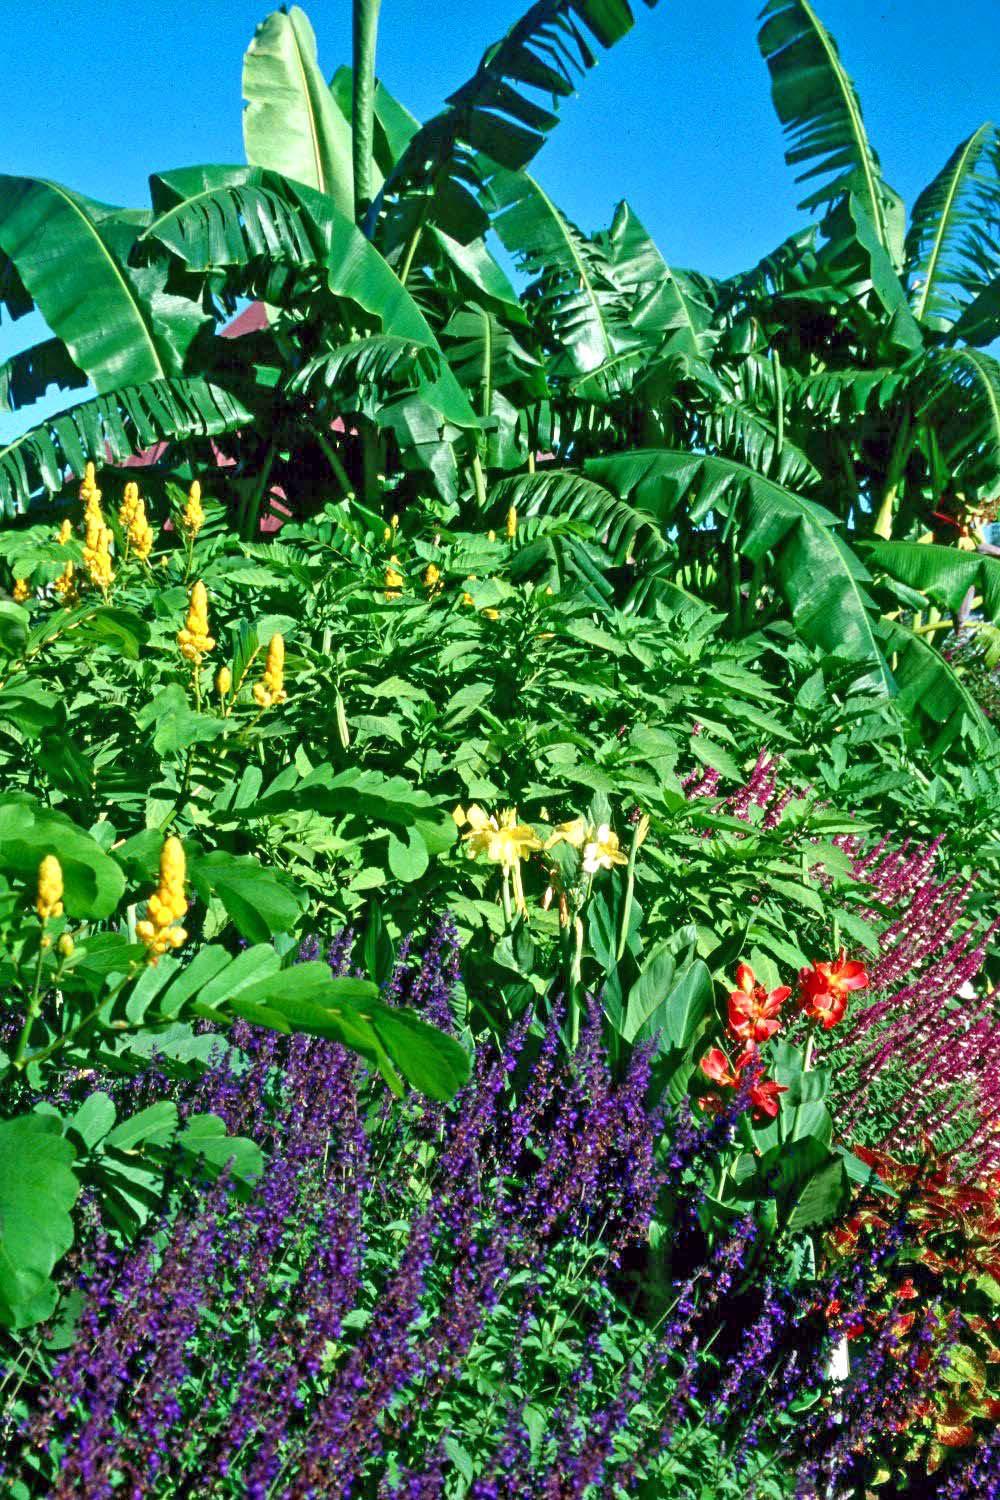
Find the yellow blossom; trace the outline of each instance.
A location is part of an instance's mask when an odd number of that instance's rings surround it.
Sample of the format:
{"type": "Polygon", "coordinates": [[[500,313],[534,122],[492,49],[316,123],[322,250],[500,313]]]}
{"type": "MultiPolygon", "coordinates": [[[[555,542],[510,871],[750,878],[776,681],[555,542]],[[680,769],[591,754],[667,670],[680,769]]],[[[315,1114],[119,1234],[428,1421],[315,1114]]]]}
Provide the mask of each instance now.
{"type": "Polygon", "coordinates": [[[148,949],[150,963],[155,965],[163,953],[180,947],[187,939],[187,932],[176,924],[182,920],[189,908],[185,893],[186,864],[182,844],[178,838],[171,836],[166,839],[161,850],[158,886],[147,902],[146,919],[136,922],[136,934],[148,949]]]}
{"type": "Polygon", "coordinates": [[[590,836],[583,849],[582,867],[585,873],[594,874],[601,869],[610,869],[615,865],[626,865],[628,861],[626,855],[620,851],[618,836],[610,828],[608,824],[602,824],[590,832],[590,836]]]}
{"type": "Polygon", "coordinates": [[[559,824],[546,841],[545,848],[549,849],[561,842],[565,842],[577,849],[581,849],[586,842],[592,830],[586,819],[580,816],[572,820],[559,824]]]}
{"type": "Polygon", "coordinates": [[[199,480],[193,480],[190,486],[186,504],[181,516],[181,525],[189,541],[193,543],[196,539],[204,523],[205,518],[201,500],[201,488],[199,480]]]}
{"type": "Polygon", "coordinates": [[[215,684],[216,692],[220,698],[224,698],[228,696],[231,690],[232,684],[232,674],[230,668],[224,665],[219,670],[216,677],[215,684]]]}
{"type": "Polygon", "coordinates": [[[106,593],[114,577],[111,553],[111,533],[104,521],[98,504],[93,508],[88,507],[86,533],[83,551],[83,559],[92,583],[106,593]]]}
{"type": "Polygon", "coordinates": [[[384,582],[386,600],[391,600],[398,597],[404,583],[403,575],[398,571],[398,557],[393,554],[385,571],[384,582]]]}
{"type": "Polygon", "coordinates": [[[204,583],[198,579],[193,585],[190,594],[190,602],[185,626],[177,633],[177,641],[183,656],[197,667],[201,664],[203,657],[215,647],[216,642],[209,634],[207,594],[204,583]]]}
{"type": "Polygon", "coordinates": [[[506,521],[506,535],[509,540],[513,540],[516,537],[518,520],[516,508],[512,505],[508,511],[506,521]]]}
{"type": "Polygon", "coordinates": [[[32,591],[27,581],[21,578],[15,578],[12,595],[15,602],[22,603],[30,598],[32,591]]]}
{"type": "Polygon", "coordinates": [[[47,855],[41,860],[38,869],[36,911],[43,922],[50,918],[61,916],[63,912],[63,874],[59,860],[53,855],[47,855]]]}
{"type": "Polygon", "coordinates": [[[442,586],[440,581],[441,577],[440,570],[432,561],[428,565],[423,575],[423,584],[430,594],[433,595],[439,592],[442,586]]]}
{"type": "Polygon", "coordinates": [[[66,563],[62,572],[55,580],[53,586],[55,591],[62,599],[65,604],[72,604],[77,599],[78,591],[75,576],[75,565],[71,560],[66,563]]]}
{"type": "Polygon", "coordinates": [[[473,855],[485,854],[488,860],[509,871],[533,851],[543,848],[541,841],[530,827],[518,822],[516,809],[506,809],[498,815],[489,815],[475,803],[467,809],[466,818],[469,827],[462,837],[473,855]]]}
{"type": "Polygon", "coordinates": [[[582,867],[584,872],[591,875],[602,869],[610,869],[615,865],[624,865],[628,863],[626,855],[620,851],[618,837],[607,823],[595,826],[581,816],[557,826],[546,842],[544,848],[548,849],[563,841],[582,852],[582,867]]]}
{"type": "Polygon", "coordinates": [[[118,514],[119,523],[126,529],[130,527],[136,512],[137,507],[140,503],[138,485],[134,482],[128,482],[125,487],[123,498],[118,514]]]}
{"type": "Polygon", "coordinates": [[[154,532],[148,521],[143,500],[137,497],[128,524],[128,538],[134,552],[140,560],[147,561],[151,552],[154,540],[154,532]]]}
{"type": "Polygon", "coordinates": [[[499,610],[488,606],[481,611],[484,616],[491,621],[495,621],[499,619],[499,610]]]}
{"type": "Polygon", "coordinates": [[[60,545],[64,545],[69,542],[72,536],[72,524],[68,516],[62,522],[57,535],[57,540],[60,545]]]}
{"type": "Polygon", "coordinates": [[[285,649],[283,635],[275,633],[270,639],[263,678],[253,687],[253,696],[258,705],[263,709],[285,701],[287,696],[284,687],[284,665],[285,649]]]}

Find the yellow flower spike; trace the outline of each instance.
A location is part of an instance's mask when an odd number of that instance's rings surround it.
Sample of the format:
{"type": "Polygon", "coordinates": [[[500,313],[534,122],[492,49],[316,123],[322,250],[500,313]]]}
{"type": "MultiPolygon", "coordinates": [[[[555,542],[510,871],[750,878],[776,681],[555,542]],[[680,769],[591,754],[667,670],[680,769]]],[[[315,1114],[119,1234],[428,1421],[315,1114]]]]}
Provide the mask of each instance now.
{"type": "Polygon", "coordinates": [[[57,535],[57,541],[60,545],[64,545],[69,542],[72,536],[72,523],[67,516],[62,522],[57,535]]]}
{"type": "Polygon", "coordinates": [[[509,540],[513,540],[516,536],[518,522],[517,511],[515,507],[511,506],[508,511],[506,521],[506,535],[509,540]]]}
{"type": "Polygon", "coordinates": [[[437,566],[432,562],[428,564],[423,576],[423,585],[432,596],[440,591],[442,587],[441,581],[441,573],[437,566]]]}
{"type": "Polygon", "coordinates": [[[628,861],[626,855],[620,850],[618,836],[610,828],[609,824],[603,824],[590,831],[590,837],[583,847],[582,867],[584,872],[592,875],[603,869],[609,870],[615,865],[626,865],[628,861]]]}
{"type": "Polygon", "coordinates": [[[111,551],[111,533],[104,521],[98,503],[94,509],[88,508],[86,533],[83,551],[83,560],[92,583],[106,593],[114,578],[111,551]]]}
{"type": "Polygon", "coordinates": [[[284,689],[284,670],[285,646],[282,634],[274,634],[270,640],[263,677],[253,688],[253,696],[259,707],[265,709],[287,700],[287,694],[284,689]]]}
{"type": "Polygon", "coordinates": [[[201,488],[199,480],[193,480],[190,486],[186,503],[181,518],[181,525],[189,541],[193,543],[196,539],[204,523],[205,518],[201,500],[201,488]]]}
{"type": "Polygon", "coordinates": [[[216,692],[221,699],[226,698],[230,693],[232,686],[232,674],[230,668],[224,665],[219,670],[216,677],[215,684],[216,692]]]}
{"type": "Polygon", "coordinates": [[[15,602],[19,603],[23,603],[31,597],[32,591],[27,581],[21,578],[16,578],[13,585],[12,596],[15,602]]]}
{"type": "Polygon", "coordinates": [[[42,921],[62,915],[64,886],[62,869],[59,860],[53,855],[46,855],[41,861],[38,868],[36,909],[42,921]]]}
{"type": "Polygon", "coordinates": [[[214,648],[216,643],[209,633],[207,593],[203,582],[198,579],[191,588],[189,608],[185,626],[177,633],[177,641],[182,655],[196,666],[200,666],[204,656],[214,648]]]}
{"type": "Polygon", "coordinates": [[[148,560],[154,541],[154,533],[147,519],[144,503],[141,498],[136,497],[128,526],[128,539],[137,557],[142,561],[148,560]]]}
{"type": "Polygon", "coordinates": [[[472,855],[484,854],[488,860],[509,871],[531,852],[542,848],[541,841],[529,826],[518,823],[516,809],[506,809],[498,815],[488,815],[475,803],[467,809],[466,818],[470,830],[462,835],[472,855]]]}
{"type": "Polygon", "coordinates": [[[122,503],[119,508],[118,519],[123,528],[129,529],[136,514],[137,508],[141,503],[139,496],[138,486],[136,482],[128,482],[125,487],[122,503]]]}
{"type": "Polygon", "coordinates": [[[78,591],[75,576],[75,564],[68,560],[62,572],[56,579],[53,586],[55,591],[65,604],[69,605],[75,602],[78,595],[78,591]]]}
{"type": "Polygon", "coordinates": [[[150,964],[155,966],[163,953],[180,947],[187,939],[186,930],[175,924],[180,922],[187,913],[188,905],[185,894],[186,864],[182,843],[172,835],[166,839],[161,850],[158,887],[148,899],[146,918],[136,923],[136,935],[147,947],[150,964]]]}
{"type": "Polygon", "coordinates": [[[404,582],[403,576],[398,570],[398,557],[392,553],[384,577],[384,588],[386,601],[390,601],[400,595],[404,582]]]}

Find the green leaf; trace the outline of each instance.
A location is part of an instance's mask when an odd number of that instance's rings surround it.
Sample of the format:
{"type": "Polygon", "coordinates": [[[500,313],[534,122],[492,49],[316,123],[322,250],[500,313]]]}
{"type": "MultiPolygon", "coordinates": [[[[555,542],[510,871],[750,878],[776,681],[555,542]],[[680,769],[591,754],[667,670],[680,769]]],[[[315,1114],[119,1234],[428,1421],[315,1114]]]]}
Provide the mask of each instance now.
{"type": "Polygon", "coordinates": [[[161,690],[136,716],[137,727],[147,729],[154,725],[153,746],[158,756],[162,758],[177,754],[196,744],[209,742],[227,733],[229,726],[228,721],[217,716],[197,712],[192,708],[186,692],[180,684],[173,683],[161,690]]]}
{"type": "Polygon", "coordinates": [[[139,1145],[165,1145],[173,1138],[178,1126],[178,1107],[172,1100],[160,1100],[121,1122],[104,1139],[105,1146],[124,1151],[134,1150],[139,1145]]]}
{"type": "Polygon", "coordinates": [[[901,259],[901,239],[897,197],[883,180],[879,160],[867,137],[857,92],[841,61],[836,43],[807,0],[770,0],[763,10],[758,44],[771,74],[774,107],[791,141],[785,160],[791,165],[805,165],[798,181],[822,177],[827,179],[798,206],[806,209],[829,203],[851,190],[858,196],[877,233],[879,242],[897,264],[901,259]]]}
{"type": "Polygon", "coordinates": [[[23,655],[26,647],[30,617],[29,613],[21,605],[8,601],[0,601],[0,651],[7,655],[17,657],[23,655]]]}
{"type": "Polygon", "coordinates": [[[177,1137],[176,1146],[195,1160],[205,1162],[219,1173],[228,1167],[234,1177],[246,1183],[260,1178],[264,1163],[263,1153],[256,1143],[244,1137],[228,1135],[224,1120],[210,1112],[190,1116],[186,1125],[177,1137]]]}
{"type": "Polygon", "coordinates": [[[32,1114],[0,1122],[0,1323],[13,1328],[25,1327],[50,1315],[56,1303],[57,1289],[49,1276],[57,1260],[71,1248],[74,1228],[70,1214],[81,1186],[72,1168],[75,1156],[72,1145],[61,1136],[62,1121],[56,1116],[32,1114]]]}
{"type": "Polygon", "coordinates": [[[41,858],[54,853],[60,861],[64,879],[64,904],[68,915],[77,918],[106,918],[117,908],[125,889],[124,875],[118,863],[102,850],[92,837],[78,828],[63,814],[44,807],[33,798],[21,793],[10,793],[0,797],[0,867],[34,883],[41,858]]]}
{"type": "Polygon", "coordinates": [[[315,34],[304,11],[293,5],[289,10],[273,11],[258,27],[244,59],[243,93],[247,103],[242,122],[248,162],[275,170],[330,196],[341,213],[353,219],[354,205],[351,130],[332,97],[318,62],[315,34]]]}
{"type": "Polygon", "coordinates": [[[218,897],[242,936],[252,943],[263,943],[273,936],[290,931],[298,920],[304,908],[304,901],[294,886],[249,855],[232,855],[220,850],[192,859],[189,865],[189,874],[193,886],[206,901],[211,893],[218,897]]]}

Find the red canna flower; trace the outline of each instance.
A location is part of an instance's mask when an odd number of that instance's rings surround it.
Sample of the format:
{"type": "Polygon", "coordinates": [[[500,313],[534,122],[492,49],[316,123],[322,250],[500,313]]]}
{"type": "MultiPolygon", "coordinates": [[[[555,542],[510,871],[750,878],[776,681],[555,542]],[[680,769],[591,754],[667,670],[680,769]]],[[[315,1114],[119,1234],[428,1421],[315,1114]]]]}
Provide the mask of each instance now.
{"type": "Polygon", "coordinates": [[[781,1093],[788,1091],[786,1086],[782,1086],[772,1079],[759,1078],[751,1087],[749,1097],[756,1118],[768,1117],[774,1119],[778,1113],[781,1093]]]}
{"type": "Polygon", "coordinates": [[[723,1087],[735,1088],[739,1080],[739,1069],[733,1069],[724,1053],[718,1047],[710,1049],[700,1063],[701,1072],[711,1081],[723,1087]]]}
{"type": "Polygon", "coordinates": [[[847,959],[842,948],[836,960],[814,963],[811,968],[801,970],[799,978],[799,990],[802,1007],[809,1018],[820,1022],[826,1031],[839,1023],[845,1014],[849,993],[867,988],[871,981],[863,962],[847,959]]]}
{"type": "Polygon", "coordinates": [[[781,1007],[792,991],[785,985],[768,992],[757,980],[749,965],[741,964],[737,970],[737,990],[730,992],[728,1006],[728,1024],[734,1036],[752,1045],[767,1041],[780,1029],[779,1015],[781,1007]]]}

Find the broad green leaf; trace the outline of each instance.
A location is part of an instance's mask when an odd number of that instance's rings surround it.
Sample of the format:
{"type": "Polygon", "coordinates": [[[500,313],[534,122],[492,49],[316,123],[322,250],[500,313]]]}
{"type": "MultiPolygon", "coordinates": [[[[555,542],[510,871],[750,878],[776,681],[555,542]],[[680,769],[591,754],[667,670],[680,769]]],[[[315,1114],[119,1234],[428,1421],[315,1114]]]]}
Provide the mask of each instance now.
{"type": "Polygon", "coordinates": [[[0,797],[0,866],[32,884],[36,880],[39,863],[47,854],[55,854],[60,861],[64,879],[64,902],[67,915],[78,918],[106,918],[115,910],[124,894],[125,880],[120,866],[66,816],[43,806],[33,798],[21,793],[10,793],[0,797]]]}
{"type": "Polygon", "coordinates": [[[62,1122],[56,1115],[30,1114],[0,1122],[0,1323],[12,1328],[25,1327],[50,1315],[56,1302],[57,1289],[49,1276],[57,1260],[71,1248],[74,1228],[70,1214],[81,1186],[73,1170],[74,1148],[61,1134],[62,1122]]]}
{"type": "Polygon", "coordinates": [[[354,208],[351,130],[337,107],[318,63],[315,34],[303,9],[293,5],[290,10],[273,11],[258,27],[244,59],[243,93],[247,103],[242,122],[248,162],[277,171],[330,196],[340,212],[353,219],[354,208]]]}

